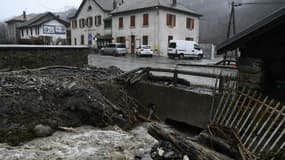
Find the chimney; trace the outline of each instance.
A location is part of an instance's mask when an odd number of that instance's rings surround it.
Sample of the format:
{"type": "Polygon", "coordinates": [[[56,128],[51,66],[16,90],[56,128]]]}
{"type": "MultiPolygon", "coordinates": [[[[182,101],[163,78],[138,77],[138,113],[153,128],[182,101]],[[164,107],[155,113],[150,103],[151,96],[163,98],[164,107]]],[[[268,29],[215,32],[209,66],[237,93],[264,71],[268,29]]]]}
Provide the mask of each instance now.
{"type": "Polygon", "coordinates": [[[116,0],[114,0],[113,3],[113,9],[116,9],[117,5],[117,4],[116,0]]]}
{"type": "Polygon", "coordinates": [[[172,4],[173,6],[177,4],[177,0],[172,0],[172,4]]]}
{"type": "Polygon", "coordinates": [[[23,20],[26,20],[27,16],[26,18],[26,11],[23,11],[23,20]]]}

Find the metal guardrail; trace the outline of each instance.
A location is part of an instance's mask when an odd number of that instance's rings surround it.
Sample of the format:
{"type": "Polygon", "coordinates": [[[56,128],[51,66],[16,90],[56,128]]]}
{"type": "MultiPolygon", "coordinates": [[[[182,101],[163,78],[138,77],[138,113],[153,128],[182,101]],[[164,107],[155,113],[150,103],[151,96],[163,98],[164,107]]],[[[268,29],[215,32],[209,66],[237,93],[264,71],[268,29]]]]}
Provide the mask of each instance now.
{"type": "MultiPolygon", "coordinates": [[[[170,73],[174,75],[172,77],[174,85],[178,80],[179,79],[179,75],[184,75],[201,77],[208,78],[212,78],[218,80],[219,83],[220,84],[215,86],[219,86],[219,91],[222,91],[225,86],[222,84],[224,84],[224,80],[231,81],[236,81],[237,79],[236,77],[219,74],[210,73],[206,73],[190,71],[181,70],[173,69],[158,68],[146,67],[141,67],[125,73],[117,77],[117,78],[121,78],[131,74],[138,73],[138,75],[129,79],[130,83],[135,83],[140,80],[143,76],[144,75],[149,76],[151,72],[170,73]]],[[[208,66],[204,66],[202,67],[206,67],[208,66]]]]}
{"type": "Polygon", "coordinates": [[[210,124],[213,125],[230,128],[234,129],[238,137],[243,148],[248,152],[254,157],[268,156],[273,160],[275,156],[279,154],[284,151],[285,142],[285,106],[280,103],[268,97],[264,97],[259,93],[253,89],[245,87],[241,89],[237,89],[235,85],[227,84],[228,89],[223,92],[218,102],[217,108],[213,111],[210,117],[210,124]]]}

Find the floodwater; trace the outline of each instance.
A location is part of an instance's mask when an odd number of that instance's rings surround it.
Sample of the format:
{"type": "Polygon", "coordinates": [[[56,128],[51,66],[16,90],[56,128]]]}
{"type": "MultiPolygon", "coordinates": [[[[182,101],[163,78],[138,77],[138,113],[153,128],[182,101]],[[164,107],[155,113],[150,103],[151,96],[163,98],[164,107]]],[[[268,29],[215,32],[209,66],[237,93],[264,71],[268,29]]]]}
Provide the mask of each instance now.
{"type": "Polygon", "coordinates": [[[35,139],[20,146],[14,147],[4,144],[0,144],[0,159],[3,160],[123,160],[125,159],[130,160],[134,159],[136,155],[144,155],[144,160],[150,159],[149,154],[151,148],[157,141],[147,133],[147,128],[148,124],[144,124],[139,126],[128,132],[122,130],[116,126],[112,126],[104,129],[100,129],[89,126],[86,126],[75,128],[73,132],[66,132],[60,131],[56,132],[50,137],[35,139]]]}

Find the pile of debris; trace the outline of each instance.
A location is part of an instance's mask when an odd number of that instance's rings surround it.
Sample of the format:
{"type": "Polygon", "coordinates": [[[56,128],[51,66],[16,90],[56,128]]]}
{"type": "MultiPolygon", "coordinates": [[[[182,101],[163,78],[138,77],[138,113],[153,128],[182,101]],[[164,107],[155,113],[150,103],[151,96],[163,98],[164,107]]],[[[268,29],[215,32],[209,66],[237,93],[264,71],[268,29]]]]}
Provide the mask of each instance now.
{"type": "Polygon", "coordinates": [[[122,128],[127,129],[141,121],[147,120],[147,111],[142,111],[143,107],[126,93],[122,87],[114,89],[117,85],[112,86],[110,81],[105,81],[122,74],[121,70],[115,67],[111,67],[107,69],[99,68],[78,68],[74,67],[52,66],[38,69],[6,72],[1,72],[0,85],[0,143],[7,143],[11,145],[18,145],[23,142],[31,140],[37,137],[48,136],[57,130],[61,130],[67,127],[78,127],[84,125],[90,125],[98,127],[104,127],[116,124],[122,128]],[[116,97],[120,95],[119,99],[120,103],[111,97],[116,97]],[[111,92],[107,93],[103,88],[109,88],[111,92]]]}

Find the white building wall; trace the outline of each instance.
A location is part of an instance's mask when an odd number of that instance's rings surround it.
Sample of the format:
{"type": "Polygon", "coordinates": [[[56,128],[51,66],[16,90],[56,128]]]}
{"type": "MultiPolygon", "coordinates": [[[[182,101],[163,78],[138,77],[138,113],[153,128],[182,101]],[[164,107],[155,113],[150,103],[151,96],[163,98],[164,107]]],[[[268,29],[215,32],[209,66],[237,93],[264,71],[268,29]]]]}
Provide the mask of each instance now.
{"type": "Polygon", "coordinates": [[[25,28],[20,29],[20,35],[21,39],[31,39],[32,37],[36,38],[40,36],[45,36],[52,37],[53,44],[54,43],[58,40],[56,39],[65,39],[67,38],[66,33],[67,28],[63,24],[56,20],[52,20],[40,25],[39,30],[39,34],[36,34],[36,27],[25,28]],[[60,34],[58,33],[44,33],[44,25],[59,27],[63,27],[64,29],[64,33],[60,34]],[[32,32],[31,33],[31,28],[32,28],[32,32]],[[22,29],[23,31],[23,36],[22,33],[22,29]]]}
{"type": "Polygon", "coordinates": [[[199,38],[199,18],[192,16],[188,14],[180,13],[171,11],[161,10],[159,12],[159,24],[160,22],[159,29],[159,45],[160,55],[165,56],[167,56],[168,40],[168,36],[173,36],[173,39],[176,40],[185,40],[187,36],[193,38],[194,41],[198,42],[199,38]],[[177,15],[176,16],[176,26],[174,27],[170,27],[166,25],[166,18],[167,14],[177,15]],[[186,18],[190,18],[194,19],[194,29],[192,30],[186,28],[186,18]]]}
{"type": "Polygon", "coordinates": [[[149,36],[149,44],[152,48],[154,50],[158,49],[157,55],[167,56],[168,40],[168,36],[173,36],[173,40],[184,40],[188,37],[193,38],[194,41],[198,42],[199,38],[199,18],[187,14],[165,10],[159,9],[160,10],[153,9],[155,10],[146,10],[143,12],[138,12],[130,13],[122,15],[115,15],[112,19],[113,23],[112,28],[112,34],[115,42],[117,37],[126,37],[126,44],[129,49],[129,53],[131,51],[130,46],[131,35],[134,35],[136,38],[136,47],[142,43],[142,36],[149,36]],[[167,14],[176,15],[176,27],[170,27],[166,25],[166,18],[167,14]],[[186,28],[186,18],[190,18],[194,19],[195,23],[194,29],[192,30],[186,28]],[[142,27],[143,19],[143,14],[149,13],[149,27],[142,27]],[[130,16],[136,15],[136,27],[131,29],[130,25],[130,16]],[[120,29],[119,26],[119,18],[123,17],[124,28],[120,29]]]}
{"type": "MultiPolygon", "coordinates": [[[[71,40],[73,45],[75,44],[74,41],[74,40],[76,37],[77,45],[80,44],[81,39],[81,35],[84,35],[84,44],[87,45],[88,43],[88,35],[91,34],[93,38],[94,36],[98,34],[103,35],[111,35],[112,33],[111,28],[105,30],[104,27],[104,22],[103,20],[109,16],[109,14],[105,12],[92,0],[87,0],[87,1],[82,8],[77,17],[77,18],[73,20],[77,20],[77,28],[72,28],[72,20],[70,21],[71,31],[71,40]],[[80,28],[79,25],[79,20],[83,18],[85,19],[85,23],[88,17],[92,17],[93,21],[93,23],[92,27],[85,26],[84,28],[80,28]],[[95,16],[99,16],[97,15],[101,15],[102,17],[100,26],[95,26],[95,16]],[[88,7],[91,6],[92,8],[92,10],[88,11],[88,7]]],[[[96,43],[95,42],[93,39],[92,44],[96,43]]]]}
{"type": "Polygon", "coordinates": [[[148,36],[148,44],[154,49],[156,48],[157,44],[155,35],[157,35],[156,30],[156,11],[154,10],[147,10],[143,12],[131,13],[130,13],[126,15],[120,15],[112,17],[112,31],[113,41],[116,42],[117,37],[125,37],[126,39],[126,45],[130,53],[131,51],[131,35],[135,36],[135,40],[136,40],[135,44],[135,48],[136,48],[143,43],[142,37],[144,36],[148,36]],[[143,26],[143,15],[145,14],[149,14],[149,25],[147,26],[143,26]],[[135,27],[130,27],[130,18],[131,16],[135,16],[135,27]],[[124,24],[123,28],[119,28],[119,18],[123,16],[123,24],[124,24]]]}
{"type": "MultiPolygon", "coordinates": [[[[66,33],[67,29],[66,28],[63,24],[56,20],[52,20],[50,21],[45,23],[40,26],[39,32],[39,36],[48,36],[52,37],[53,42],[56,42],[57,39],[65,39],[67,38],[66,33]],[[50,33],[52,34],[44,33],[44,27],[45,25],[50,26],[63,27],[65,31],[64,30],[64,34],[50,33]]],[[[37,35],[35,33],[35,29],[37,28],[33,28],[33,33],[34,31],[33,36],[37,35]]]]}

